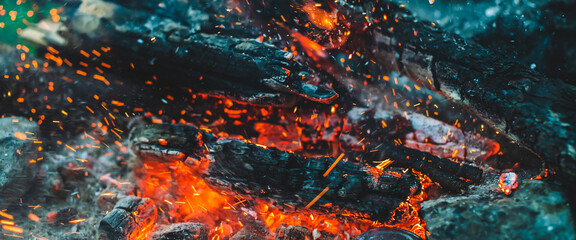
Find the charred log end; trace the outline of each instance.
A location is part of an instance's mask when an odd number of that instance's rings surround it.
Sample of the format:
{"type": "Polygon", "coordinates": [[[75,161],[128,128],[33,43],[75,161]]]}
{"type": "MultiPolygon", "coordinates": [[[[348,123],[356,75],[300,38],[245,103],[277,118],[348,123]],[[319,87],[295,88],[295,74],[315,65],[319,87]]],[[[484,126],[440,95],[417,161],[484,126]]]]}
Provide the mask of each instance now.
{"type": "Polygon", "coordinates": [[[152,233],[150,239],[153,240],[208,240],[208,231],[207,227],[203,224],[199,223],[176,223],[178,224],[166,225],[161,227],[156,231],[152,233]]]}
{"type": "Polygon", "coordinates": [[[134,239],[145,236],[151,229],[152,225],[156,222],[157,216],[157,210],[152,200],[147,198],[141,198],[133,196],[129,196],[121,200],[116,204],[115,208],[102,219],[99,226],[100,238],[102,240],[130,239],[134,239]]]}

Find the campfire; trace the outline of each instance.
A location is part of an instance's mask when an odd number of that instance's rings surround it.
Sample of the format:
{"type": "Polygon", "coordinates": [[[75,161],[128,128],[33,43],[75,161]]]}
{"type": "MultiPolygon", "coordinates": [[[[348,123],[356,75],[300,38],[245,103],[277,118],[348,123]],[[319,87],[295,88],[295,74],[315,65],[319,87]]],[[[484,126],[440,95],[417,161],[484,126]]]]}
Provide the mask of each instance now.
{"type": "Polygon", "coordinates": [[[421,20],[400,3],[377,1],[170,0],[154,1],[127,1],[123,0],[31,1],[15,0],[0,6],[0,29],[15,30],[5,40],[0,37],[1,133],[0,216],[2,238],[49,239],[246,239],[337,240],[393,239],[514,238],[532,234],[536,239],[549,238],[569,239],[574,237],[574,223],[571,212],[576,159],[573,108],[561,105],[573,103],[576,90],[572,84],[538,72],[518,60],[498,56],[500,52],[440,28],[436,23],[421,20]]]}

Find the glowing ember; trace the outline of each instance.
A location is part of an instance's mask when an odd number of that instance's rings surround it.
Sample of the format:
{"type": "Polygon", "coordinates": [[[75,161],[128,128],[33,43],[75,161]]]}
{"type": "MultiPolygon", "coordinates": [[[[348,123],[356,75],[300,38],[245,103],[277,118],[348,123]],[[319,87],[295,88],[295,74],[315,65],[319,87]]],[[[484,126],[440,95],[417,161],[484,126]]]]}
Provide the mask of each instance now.
{"type": "Polygon", "coordinates": [[[511,194],[512,190],[517,188],[518,186],[518,181],[517,183],[518,178],[517,174],[513,172],[505,172],[507,173],[502,173],[499,178],[499,184],[500,190],[506,194],[507,195],[511,194]]]}
{"type": "Polygon", "coordinates": [[[309,19],[313,24],[319,28],[327,30],[332,30],[335,28],[337,20],[335,14],[332,14],[324,10],[319,8],[316,4],[309,2],[304,5],[302,9],[307,13],[309,19]]]}
{"type": "MultiPolygon", "coordinates": [[[[352,239],[361,233],[375,227],[386,226],[405,229],[425,237],[424,224],[418,215],[417,204],[425,198],[423,191],[418,195],[401,204],[396,212],[400,214],[393,217],[393,223],[389,224],[366,220],[366,217],[356,213],[345,213],[343,217],[308,209],[298,209],[289,205],[278,205],[267,200],[257,198],[255,199],[233,194],[229,192],[220,192],[214,189],[202,177],[204,171],[208,169],[209,162],[205,161],[200,162],[192,160],[183,162],[195,164],[185,164],[179,161],[161,162],[149,159],[143,159],[142,166],[135,170],[141,191],[139,196],[153,199],[159,210],[159,224],[164,224],[184,222],[201,222],[209,226],[209,234],[211,239],[222,239],[238,231],[244,226],[255,219],[265,224],[271,234],[281,225],[291,225],[307,227],[311,231],[324,232],[338,236],[342,239],[352,239]]],[[[338,212],[336,207],[328,204],[324,207],[331,207],[338,212]]],[[[423,182],[430,179],[421,178],[423,182]]],[[[323,197],[320,192],[317,198],[323,197]]],[[[312,200],[309,205],[314,204],[312,200]]]]}

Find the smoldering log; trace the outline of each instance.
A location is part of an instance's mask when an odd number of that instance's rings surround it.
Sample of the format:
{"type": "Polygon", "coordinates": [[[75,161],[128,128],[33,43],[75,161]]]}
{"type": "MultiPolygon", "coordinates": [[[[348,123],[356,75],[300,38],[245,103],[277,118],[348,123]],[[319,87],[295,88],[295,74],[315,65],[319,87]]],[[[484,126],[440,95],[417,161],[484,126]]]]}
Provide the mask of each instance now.
{"type": "Polygon", "coordinates": [[[208,240],[208,229],[204,224],[200,223],[175,223],[177,224],[165,225],[160,227],[151,234],[150,239],[153,240],[208,240]]]}
{"type": "Polygon", "coordinates": [[[122,199],[116,204],[115,208],[106,215],[101,221],[98,229],[100,234],[100,239],[108,240],[127,239],[135,239],[143,230],[151,230],[152,225],[156,222],[157,216],[157,210],[152,200],[145,198],[141,198],[133,196],[129,196],[122,199]]]}
{"type": "MultiPolygon", "coordinates": [[[[401,146],[396,146],[392,139],[412,130],[409,126],[401,123],[394,123],[390,119],[386,119],[390,125],[389,130],[385,132],[381,129],[366,136],[369,144],[366,151],[349,151],[348,159],[357,159],[361,162],[372,164],[377,161],[381,161],[389,158],[395,160],[394,166],[412,168],[428,175],[447,190],[454,192],[466,191],[469,185],[480,181],[482,176],[482,170],[472,165],[457,163],[445,158],[439,158],[427,153],[401,146]],[[388,131],[400,131],[392,133],[388,131]]],[[[137,150],[149,156],[153,154],[155,158],[162,158],[170,160],[186,161],[190,159],[200,159],[203,154],[204,149],[199,147],[206,143],[216,141],[213,136],[191,126],[169,125],[150,125],[146,127],[138,127],[131,130],[131,142],[137,150]],[[154,143],[160,138],[165,139],[169,144],[164,146],[154,143]]],[[[362,132],[366,132],[373,124],[365,123],[360,127],[362,132]]],[[[374,121],[369,113],[362,115],[374,121]]],[[[398,120],[407,121],[402,117],[396,116],[398,120]]],[[[256,146],[254,150],[260,150],[256,146]]]]}
{"type": "Polygon", "coordinates": [[[371,219],[385,221],[390,217],[390,212],[409,196],[419,190],[419,183],[416,178],[397,169],[391,169],[386,173],[376,179],[370,175],[358,164],[345,160],[335,163],[336,159],[332,158],[304,158],[281,150],[263,148],[252,144],[237,140],[224,139],[208,145],[210,155],[215,159],[210,165],[207,178],[213,183],[245,194],[262,197],[268,197],[290,203],[298,207],[303,207],[317,197],[320,193],[324,193],[313,207],[322,210],[322,205],[330,203],[352,211],[366,213],[371,219]],[[329,168],[333,168],[329,174],[325,174],[329,168]]]}
{"type": "MultiPolygon", "coordinates": [[[[471,183],[478,183],[482,178],[483,171],[479,168],[466,162],[459,163],[445,158],[438,157],[432,154],[400,145],[396,141],[405,142],[408,134],[423,130],[416,128],[414,122],[422,122],[422,117],[415,114],[403,115],[392,112],[376,111],[370,109],[354,108],[348,114],[348,120],[345,134],[350,134],[364,139],[363,143],[366,150],[361,152],[352,150],[349,157],[373,164],[378,161],[389,159],[395,161],[391,166],[410,168],[426,174],[434,181],[438,183],[445,189],[452,192],[465,192],[471,183]],[[382,127],[382,122],[386,123],[387,127],[382,127]]],[[[461,135],[454,141],[459,141],[458,147],[467,146],[462,151],[473,149],[477,151],[491,151],[490,147],[494,142],[488,139],[473,136],[460,132],[452,135],[461,135]]],[[[443,139],[445,134],[434,133],[440,135],[431,137],[443,139]]],[[[434,139],[430,139],[426,144],[431,145],[435,144],[434,139]]],[[[427,122],[434,124],[431,120],[427,122]]],[[[459,131],[451,128],[450,130],[459,131]]]]}
{"type": "MultiPolygon", "coordinates": [[[[350,161],[325,157],[307,158],[285,151],[257,146],[240,140],[228,139],[203,138],[203,132],[191,126],[173,125],[144,125],[135,127],[131,132],[130,137],[132,148],[138,153],[148,158],[152,155],[156,158],[171,161],[179,159],[189,165],[207,158],[211,159],[205,178],[214,186],[249,196],[266,198],[300,207],[310,207],[310,202],[316,201],[311,208],[324,210],[323,205],[330,203],[340,207],[340,211],[345,210],[361,213],[373,220],[387,221],[396,207],[410,196],[420,190],[419,182],[413,175],[405,173],[399,169],[390,169],[380,176],[371,176],[359,165],[350,161]],[[196,157],[186,157],[182,150],[174,146],[183,146],[175,141],[179,139],[193,143],[189,146],[196,146],[194,150],[186,150],[195,153],[196,157]],[[180,135],[172,138],[175,145],[170,143],[163,145],[157,143],[159,138],[167,139],[166,135],[156,135],[161,132],[180,135]],[[158,128],[172,129],[165,131],[153,130],[155,138],[145,132],[158,128]],[[158,153],[150,149],[172,149],[158,153]],[[184,132],[193,134],[184,137],[184,132]]],[[[335,211],[329,207],[328,211],[335,211]]]]}
{"type": "MultiPolygon", "coordinates": [[[[238,33],[229,35],[201,33],[202,27],[208,20],[201,17],[189,26],[184,25],[176,20],[139,9],[133,10],[108,2],[100,1],[84,1],[74,13],[64,35],[64,46],[57,46],[57,42],[51,42],[61,53],[73,57],[84,58],[73,49],[102,47],[121,50],[87,59],[98,63],[106,61],[115,70],[121,73],[131,72],[128,66],[136,66],[138,71],[132,75],[150,76],[154,75],[160,81],[173,86],[186,87],[212,94],[254,104],[265,105],[290,105],[299,97],[327,104],[337,98],[338,94],[325,85],[318,84],[321,80],[313,70],[293,60],[293,54],[277,47],[257,41],[254,36],[238,33]],[[108,11],[105,15],[101,11],[108,11]]],[[[199,17],[207,14],[198,12],[199,17]]]]}
{"type": "Polygon", "coordinates": [[[575,111],[576,87],[554,79],[550,79],[522,65],[512,58],[494,53],[473,42],[453,34],[442,31],[439,26],[429,22],[419,20],[408,10],[395,3],[386,1],[339,2],[318,1],[324,10],[337,13],[335,26],[331,29],[305,24],[310,22],[307,13],[300,9],[306,2],[299,0],[281,2],[273,1],[257,1],[249,5],[241,1],[234,1],[241,9],[241,15],[247,15],[261,27],[274,32],[286,33],[288,29],[295,30],[326,46],[333,47],[345,52],[359,52],[377,63],[386,70],[401,73],[423,86],[436,91],[479,116],[502,134],[508,135],[512,140],[520,143],[539,154],[550,166],[562,175],[565,183],[573,182],[576,178],[576,150],[575,111]],[[279,21],[282,17],[290,21],[279,21]]]}
{"type": "Polygon", "coordinates": [[[351,40],[350,46],[370,56],[381,65],[391,66],[416,81],[426,83],[423,85],[440,92],[449,98],[471,110],[490,123],[501,132],[509,134],[513,138],[541,155],[549,165],[568,176],[567,180],[576,178],[576,131],[574,131],[574,107],[576,96],[576,88],[559,80],[550,79],[523,66],[514,60],[494,54],[479,45],[455,35],[444,32],[428,23],[418,21],[407,11],[392,3],[376,6],[374,16],[385,14],[398,21],[381,21],[351,40]],[[386,57],[392,53],[401,57],[395,59],[396,67],[386,57]],[[360,40],[365,43],[364,47],[359,47],[360,40]]]}
{"type": "Polygon", "coordinates": [[[477,167],[462,163],[453,162],[447,159],[443,159],[427,153],[401,146],[382,144],[377,145],[379,146],[368,147],[372,150],[365,153],[359,154],[359,158],[371,160],[374,159],[390,159],[394,161],[391,165],[395,167],[412,168],[417,171],[424,173],[429,177],[442,186],[442,188],[452,192],[466,192],[470,184],[479,182],[482,178],[483,171],[477,167]]]}
{"type": "Polygon", "coordinates": [[[301,226],[290,226],[282,225],[277,228],[275,235],[275,240],[298,240],[313,239],[312,235],[308,228],[301,226]]]}
{"type": "Polygon", "coordinates": [[[262,232],[257,230],[250,226],[245,226],[231,237],[230,236],[230,240],[262,240],[266,239],[266,234],[262,233],[262,232]]]}

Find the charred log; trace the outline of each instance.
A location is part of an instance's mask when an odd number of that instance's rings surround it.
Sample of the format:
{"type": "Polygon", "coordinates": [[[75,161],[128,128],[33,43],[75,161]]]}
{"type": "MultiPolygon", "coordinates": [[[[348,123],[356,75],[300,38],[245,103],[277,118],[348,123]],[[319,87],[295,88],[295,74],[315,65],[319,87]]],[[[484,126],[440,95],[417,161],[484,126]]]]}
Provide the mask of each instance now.
{"type": "MultiPolygon", "coordinates": [[[[567,183],[576,180],[576,133],[574,126],[576,88],[561,81],[555,81],[535,72],[515,61],[497,55],[477,44],[450,33],[443,32],[439,27],[431,23],[418,20],[407,10],[394,3],[388,2],[367,2],[355,3],[340,1],[334,4],[322,1],[322,8],[330,10],[338,9],[338,26],[332,29],[324,29],[318,26],[307,27],[308,15],[299,8],[304,5],[306,1],[295,0],[280,4],[272,4],[276,1],[259,1],[249,6],[240,1],[236,2],[244,12],[262,27],[284,33],[289,29],[304,33],[315,41],[330,47],[335,47],[345,52],[359,52],[371,59],[387,70],[402,73],[421,85],[439,92],[456,103],[473,112],[489,123],[500,132],[538,153],[552,168],[564,175],[567,183]],[[336,33],[347,38],[338,41],[329,37],[336,33]],[[281,17],[292,20],[284,22],[280,21],[281,17]]],[[[320,58],[323,54],[317,54],[311,58],[320,58]]]]}
{"type": "Polygon", "coordinates": [[[169,85],[189,88],[205,92],[209,94],[231,98],[239,101],[262,105],[289,105],[295,101],[297,96],[323,103],[332,102],[338,95],[328,87],[319,85],[320,77],[311,69],[293,60],[292,54],[277,47],[257,41],[254,36],[239,34],[226,35],[222,34],[208,34],[199,32],[207,21],[207,14],[198,11],[199,16],[206,16],[187,26],[170,18],[158,16],[142,10],[130,10],[109,2],[95,1],[85,2],[76,10],[63,40],[65,47],[54,46],[71,57],[83,57],[70,49],[85,48],[98,48],[102,47],[122,50],[89,59],[97,63],[106,62],[111,65],[111,69],[123,73],[131,72],[138,76],[156,76],[156,79],[169,85]],[[130,66],[137,68],[137,72],[130,71],[130,66]],[[104,10],[110,11],[104,15],[100,12],[104,10]],[[127,15],[134,17],[126,19],[127,15]]]}
{"type": "Polygon", "coordinates": [[[179,223],[175,224],[162,226],[152,233],[150,237],[151,240],[208,240],[208,231],[207,227],[203,224],[199,223],[179,223]]]}
{"type": "Polygon", "coordinates": [[[576,155],[575,146],[576,132],[574,128],[574,103],[576,88],[561,81],[555,81],[533,71],[519,63],[501,58],[471,41],[467,41],[456,35],[446,33],[428,23],[416,20],[408,11],[390,3],[376,8],[375,16],[386,14],[397,21],[380,21],[355,39],[351,39],[351,45],[368,55],[382,65],[390,65],[388,57],[390,53],[401,56],[394,59],[398,71],[429,88],[438,91],[477,114],[497,129],[541,155],[548,164],[571,180],[576,179],[576,155]],[[412,71],[406,67],[416,66],[412,71]]]}
{"type": "Polygon", "coordinates": [[[262,240],[266,239],[266,234],[253,228],[252,226],[245,226],[231,237],[230,240],[262,240]]]}
{"type": "Polygon", "coordinates": [[[299,226],[279,226],[275,234],[275,240],[299,240],[312,239],[312,235],[309,230],[305,227],[299,226]]]}
{"type": "Polygon", "coordinates": [[[163,125],[147,125],[133,128],[130,139],[134,150],[144,157],[152,155],[163,160],[180,160],[191,166],[207,158],[211,160],[205,178],[215,186],[249,196],[266,198],[300,207],[311,207],[320,210],[331,204],[339,206],[341,211],[359,212],[374,220],[387,221],[394,209],[407,198],[419,190],[419,182],[415,177],[398,169],[390,169],[380,176],[373,176],[366,172],[361,165],[345,160],[326,157],[312,158],[305,158],[289,152],[261,147],[244,141],[229,139],[216,140],[212,138],[204,137],[201,131],[191,126],[163,125]],[[189,146],[195,146],[194,150],[185,150],[197,154],[188,158],[183,150],[172,146],[168,141],[162,145],[157,143],[158,138],[166,139],[166,135],[156,135],[162,131],[152,130],[157,138],[140,137],[147,129],[164,128],[171,129],[163,133],[172,132],[183,137],[185,128],[193,129],[188,131],[194,134],[185,138],[172,137],[193,143],[189,146]],[[158,152],[149,149],[173,149],[158,152]]]}
{"type": "MultiPolygon", "coordinates": [[[[440,129],[446,126],[436,126],[432,124],[442,124],[431,120],[422,120],[422,116],[416,114],[402,115],[384,111],[376,111],[357,108],[350,111],[348,119],[350,126],[346,134],[358,135],[364,139],[364,146],[366,150],[361,152],[357,151],[350,153],[350,158],[371,164],[388,159],[393,160],[392,166],[407,168],[412,168],[427,175],[445,189],[452,192],[465,192],[471,183],[477,183],[481,180],[483,171],[479,168],[466,162],[458,162],[449,159],[436,156],[442,154],[433,154],[409,148],[398,143],[408,141],[405,136],[414,135],[422,135],[427,138],[421,143],[430,146],[439,143],[438,148],[447,147],[449,141],[453,141],[460,149],[462,145],[467,146],[460,150],[464,152],[464,157],[469,149],[478,153],[494,151],[491,145],[496,144],[490,140],[463,133],[455,127],[443,131],[452,132],[453,139],[448,139],[445,133],[440,129]],[[430,128],[435,127],[429,134],[436,135],[429,138],[424,132],[426,127],[430,128]],[[431,126],[417,126],[425,121],[431,126]],[[382,122],[387,123],[386,127],[382,127],[382,122]]],[[[478,159],[483,159],[482,154],[476,154],[478,159]]],[[[455,158],[456,154],[451,157],[455,158]]]]}
{"type": "Polygon", "coordinates": [[[245,194],[263,197],[268,197],[294,203],[299,207],[303,207],[317,197],[320,193],[324,193],[314,206],[318,209],[322,209],[322,205],[331,203],[344,209],[368,214],[371,219],[385,221],[390,217],[389,213],[419,188],[417,179],[397,169],[392,169],[376,179],[363,170],[360,165],[346,160],[336,163],[334,158],[305,158],[283,151],[262,148],[252,144],[237,140],[228,140],[224,139],[208,146],[211,155],[214,159],[208,171],[208,179],[217,184],[245,194]],[[327,175],[325,174],[331,166],[335,166],[327,175]]]}
{"type": "Polygon", "coordinates": [[[141,232],[147,229],[151,230],[152,225],[155,223],[157,216],[157,210],[152,200],[139,198],[134,196],[129,196],[119,201],[116,205],[114,209],[110,212],[101,220],[99,228],[100,235],[100,239],[108,240],[125,239],[134,239],[138,237],[141,232]]]}
{"type": "Polygon", "coordinates": [[[395,167],[412,168],[417,171],[424,173],[447,190],[451,192],[466,192],[470,184],[479,182],[482,178],[483,171],[477,167],[467,164],[454,162],[447,159],[439,158],[431,154],[400,146],[381,144],[366,153],[360,154],[359,158],[368,160],[375,159],[389,159],[395,161],[390,165],[395,167]]]}

